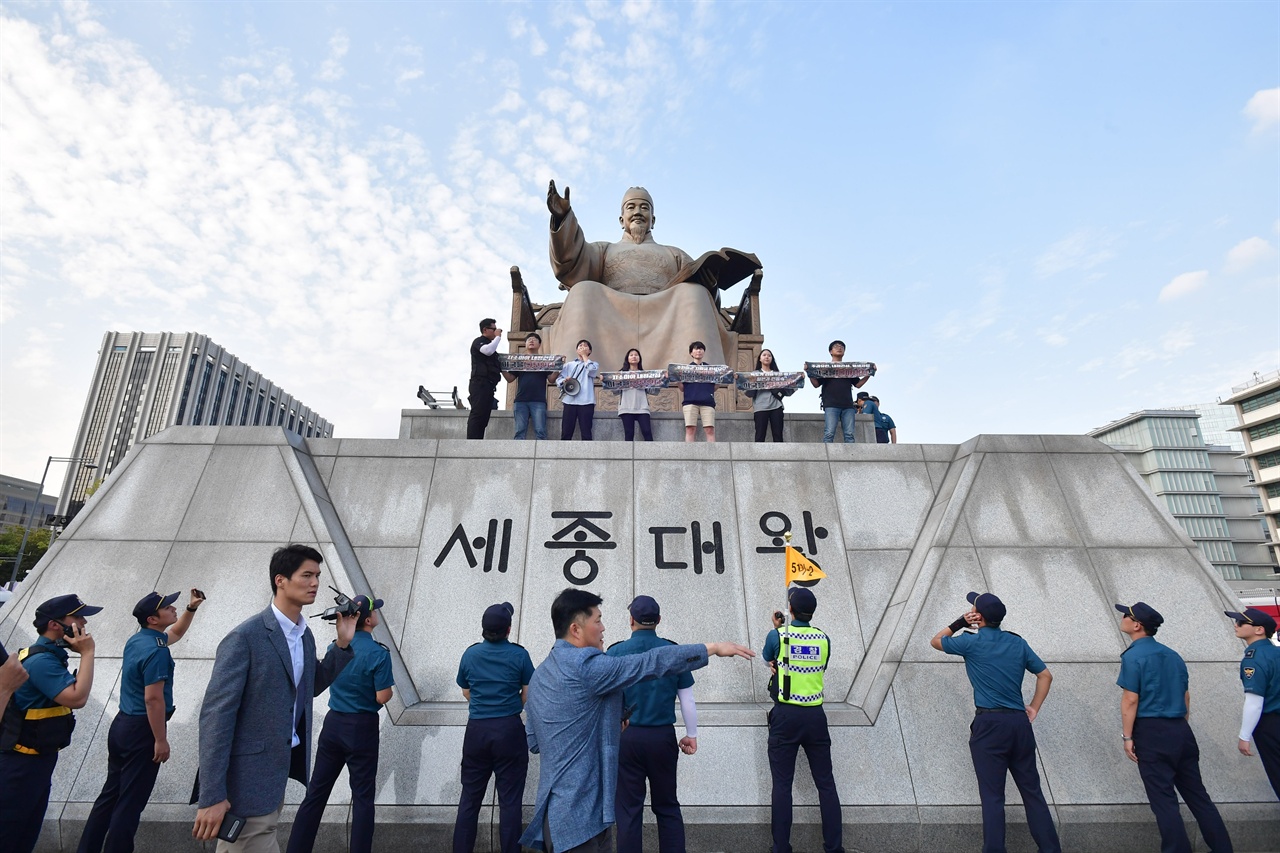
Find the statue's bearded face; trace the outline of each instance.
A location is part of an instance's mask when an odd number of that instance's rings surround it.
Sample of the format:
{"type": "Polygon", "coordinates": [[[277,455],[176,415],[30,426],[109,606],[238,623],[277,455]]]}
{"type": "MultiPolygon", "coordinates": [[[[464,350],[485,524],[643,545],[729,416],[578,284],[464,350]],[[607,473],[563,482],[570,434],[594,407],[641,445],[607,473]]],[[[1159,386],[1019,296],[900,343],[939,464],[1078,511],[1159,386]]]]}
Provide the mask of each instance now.
{"type": "Polygon", "coordinates": [[[655,222],[652,206],[649,201],[643,198],[627,198],[623,204],[620,220],[623,230],[634,238],[641,238],[650,232],[655,222]]]}

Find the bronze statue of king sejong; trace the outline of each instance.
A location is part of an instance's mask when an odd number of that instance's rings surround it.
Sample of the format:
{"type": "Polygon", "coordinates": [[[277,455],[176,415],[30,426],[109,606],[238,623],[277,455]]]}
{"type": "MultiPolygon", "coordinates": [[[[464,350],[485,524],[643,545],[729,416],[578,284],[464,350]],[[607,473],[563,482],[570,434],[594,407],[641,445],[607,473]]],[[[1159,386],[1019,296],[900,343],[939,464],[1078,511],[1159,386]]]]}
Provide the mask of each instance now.
{"type": "MultiPolygon", "coordinates": [[[[593,345],[593,356],[604,370],[618,370],[631,346],[640,349],[647,369],[663,369],[670,362],[687,363],[690,342],[701,339],[707,346],[705,361],[747,370],[760,345],[758,307],[760,264],[756,256],[730,249],[707,253],[696,260],[678,248],[657,243],[651,235],[655,222],[653,199],[645,189],[633,186],[624,194],[619,222],[624,233],[618,242],[587,242],[570,204],[570,188],[560,195],[553,180],[548,187],[547,204],[550,214],[550,258],[554,276],[568,293],[561,306],[545,306],[533,324],[546,340],[544,351],[574,358],[577,341],[586,337],[593,345]],[[719,304],[719,292],[754,274],[754,280],[740,307],[724,311],[719,304]]],[[[524,293],[523,313],[519,294],[511,330],[528,332],[534,309],[520,283],[516,293],[524,293]]],[[[518,346],[518,336],[513,333],[511,343],[518,346]]]]}

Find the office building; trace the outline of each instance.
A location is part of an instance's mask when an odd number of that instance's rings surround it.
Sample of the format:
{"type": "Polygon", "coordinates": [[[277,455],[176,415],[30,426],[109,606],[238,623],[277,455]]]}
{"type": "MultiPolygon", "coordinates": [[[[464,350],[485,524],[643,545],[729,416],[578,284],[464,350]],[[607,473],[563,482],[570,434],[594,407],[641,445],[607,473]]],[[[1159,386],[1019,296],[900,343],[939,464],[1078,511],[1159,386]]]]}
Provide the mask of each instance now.
{"type": "Polygon", "coordinates": [[[1244,457],[1247,462],[1259,496],[1273,559],[1280,559],[1280,370],[1263,375],[1256,373],[1250,381],[1232,388],[1232,395],[1219,403],[1234,407],[1238,422],[1234,429],[1243,437],[1244,457]]]}
{"type": "Polygon", "coordinates": [[[58,513],[72,515],[83,505],[87,491],[96,479],[108,477],[135,443],[171,426],[278,426],[305,437],[332,437],[333,425],[204,335],[192,333],[107,333],[104,337],[71,456],[97,462],[96,470],[80,465],[69,469],[58,506],[58,513]]]}
{"type": "Polygon", "coordinates": [[[2,475],[0,475],[0,529],[12,526],[25,526],[29,519],[34,519],[33,526],[39,526],[47,516],[55,512],[57,497],[45,494],[36,499],[39,483],[2,475]]]}
{"type": "Polygon", "coordinates": [[[1205,444],[1209,446],[1223,446],[1232,448],[1238,455],[1244,452],[1244,442],[1237,428],[1239,422],[1233,407],[1214,403],[1202,403],[1184,406],[1168,406],[1168,410],[1193,411],[1200,415],[1199,430],[1205,444]]]}
{"type": "Polygon", "coordinates": [[[1230,582],[1273,579],[1275,568],[1260,514],[1261,507],[1250,481],[1250,475],[1236,451],[1224,445],[1206,445],[1199,428],[1200,414],[1192,408],[1139,411],[1092,431],[1089,435],[1122,452],[1212,565],[1230,582]]]}

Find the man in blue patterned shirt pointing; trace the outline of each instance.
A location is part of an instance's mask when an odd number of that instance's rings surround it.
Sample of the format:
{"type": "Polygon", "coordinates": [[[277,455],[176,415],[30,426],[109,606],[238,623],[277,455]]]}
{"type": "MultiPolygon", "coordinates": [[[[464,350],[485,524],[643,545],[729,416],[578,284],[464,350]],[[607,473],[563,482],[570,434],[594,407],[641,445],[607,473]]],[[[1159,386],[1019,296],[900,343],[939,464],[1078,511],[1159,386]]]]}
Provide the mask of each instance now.
{"type": "Polygon", "coordinates": [[[582,589],[567,588],[554,600],[551,613],[556,642],[531,679],[526,709],[529,750],[541,755],[536,811],[520,843],[550,853],[603,853],[611,849],[609,829],[614,822],[618,754],[622,723],[623,689],[646,679],[678,674],[706,666],[710,656],[754,658],[754,652],[744,646],[727,642],[690,645],[665,645],[640,654],[616,657],[603,654],[604,628],[600,609],[601,597],[582,589]]]}

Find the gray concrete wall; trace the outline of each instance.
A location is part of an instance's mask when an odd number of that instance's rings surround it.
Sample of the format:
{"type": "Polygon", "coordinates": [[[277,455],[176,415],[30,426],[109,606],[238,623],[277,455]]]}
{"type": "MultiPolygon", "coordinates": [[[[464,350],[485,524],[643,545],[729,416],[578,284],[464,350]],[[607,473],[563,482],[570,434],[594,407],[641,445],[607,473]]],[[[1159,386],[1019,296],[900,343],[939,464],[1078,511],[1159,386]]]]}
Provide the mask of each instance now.
{"type": "MultiPolygon", "coordinates": [[[[121,649],[135,627],[128,611],[144,592],[202,587],[210,597],[187,637],[174,646],[177,712],[170,726],[175,758],[165,765],[144,819],[142,850],[189,850],[198,711],[217,643],[229,628],[269,602],[268,555],[287,540],[317,543],[326,556],[326,578],[348,593],[371,591],[388,602],[378,638],[392,648],[398,688],[384,720],[378,791],[378,849],[446,849],[460,787],[457,770],[467,711],[453,682],[459,655],[478,635],[482,608],[502,599],[516,604],[513,634],[539,663],[552,643],[548,608],[557,591],[596,570],[588,587],[605,597],[606,643],[626,637],[626,604],[635,593],[653,594],[664,606],[663,635],[682,641],[735,640],[760,648],[783,595],[780,555],[765,552],[786,523],[829,575],[819,585],[815,623],[833,635],[835,652],[827,683],[835,762],[850,850],[925,851],[979,847],[980,818],[966,742],[973,701],[960,661],[932,651],[927,640],[962,611],[968,589],[995,590],[1010,607],[1006,627],[1025,636],[1055,673],[1054,688],[1036,724],[1043,782],[1068,850],[1154,849],[1156,835],[1135,766],[1122,756],[1116,671],[1123,644],[1112,602],[1144,599],[1167,615],[1160,637],[1187,658],[1204,777],[1242,850],[1275,850],[1280,811],[1257,760],[1240,757],[1235,747],[1241,696],[1235,668],[1242,649],[1221,611],[1233,602],[1230,592],[1119,454],[1087,437],[982,435],[962,445],[586,443],[437,440],[303,440],[273,428],[172,428],[138,446],[97,493],[0,616],[0,638],[11,650],[35,639],[30,623],[36,603],[67,591],[108,609],[92,620],[100,658],[92,698],[58,767],[41,850],[72,850],[105,773],[106,729],[117,708],[121,649]],[[555,513],[609,513],[586,519],[603,533],[555,513]],[[695,561],[694,523],[704,548],[695,561]]],[[[716,661],[697,674],[700,752],[679,762],[691,850],[732,851],[767,848],[769,787],[765,721],[767,672],[760,663],[716,661]]],[[[802,761],[797,785],[796,849],[820,849],[815,795],[802,761]]],[[[344,850],[349,789],[339,781],[317,850],[344,850]]],[[[1015,792],[1010,785],[1010,850],[1031,848],[1015,792]]],[[[290,782],[286,822],[304,790],[290,782]]],[[[525,799],[532,805],[538,768],[535,756],[525,799]]],[[[321,644],[332,629],[315,623],[321,644]]]]}

